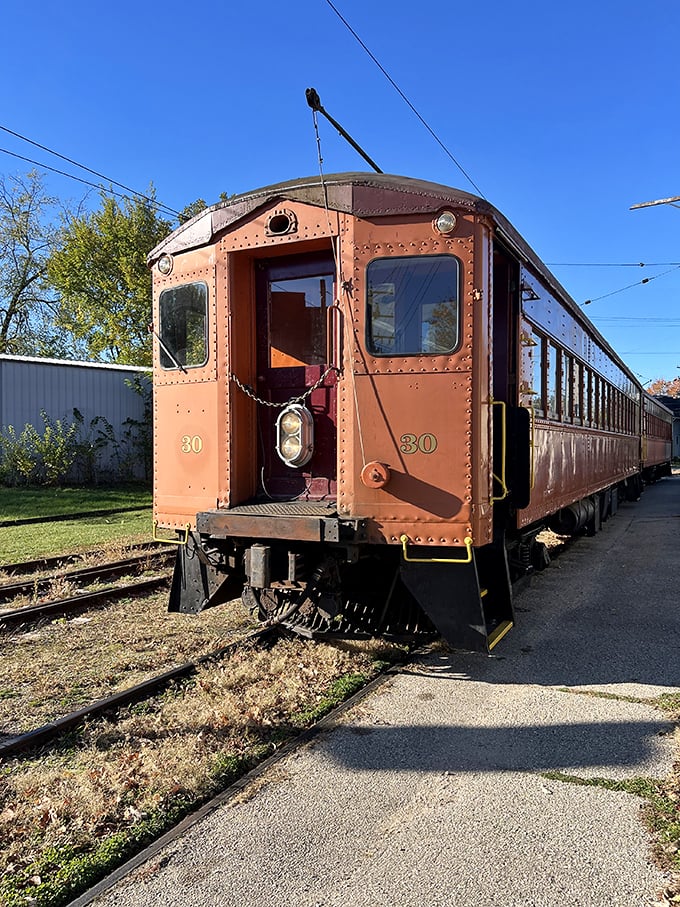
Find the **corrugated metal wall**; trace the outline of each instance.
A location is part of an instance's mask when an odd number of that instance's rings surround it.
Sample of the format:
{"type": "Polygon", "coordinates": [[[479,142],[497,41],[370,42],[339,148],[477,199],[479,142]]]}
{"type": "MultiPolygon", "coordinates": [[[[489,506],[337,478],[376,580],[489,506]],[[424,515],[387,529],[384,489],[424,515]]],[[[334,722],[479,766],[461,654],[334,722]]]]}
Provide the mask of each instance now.
{"type": "Polygon", "coordinates": [[[111,424],[117,439],[122,439],[125,419],[143,420],[144,404],[142,397],[126,385],[125,381],[140,375],[150,375],[150,370],[124,366],[0,355],[0,428],[4,429],[11,424],[18,432],[29,422],[41,431],[44,427],[41,409],[53,420],[64,419],[69,423],[73,420],[73,409],[77,408],[83,416],[86,430],[95,417],[102,416],[111,424]]]}

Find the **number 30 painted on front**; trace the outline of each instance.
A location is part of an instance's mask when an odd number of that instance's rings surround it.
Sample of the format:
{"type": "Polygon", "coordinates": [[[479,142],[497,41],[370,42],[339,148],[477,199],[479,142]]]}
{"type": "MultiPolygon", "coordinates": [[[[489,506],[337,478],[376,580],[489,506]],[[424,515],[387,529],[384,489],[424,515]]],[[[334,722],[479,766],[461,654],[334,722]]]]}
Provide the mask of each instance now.
{"type": "Polygon", "coordinates": [[[400,451],[405,454],[414,454],[418,452],[425,454],[432,454],[437,449],[438,443],[436,436],[431,433],[424,433],[418,436],[411,433],[405,433],[400,438],[400,451]]]}
{"type": "Polygon", "coordinates": [[[183,453],[200,453],[203,447],[203,441],[200,435],[190,436],[186,435],[181,438],[181,449],[183,453]]]}

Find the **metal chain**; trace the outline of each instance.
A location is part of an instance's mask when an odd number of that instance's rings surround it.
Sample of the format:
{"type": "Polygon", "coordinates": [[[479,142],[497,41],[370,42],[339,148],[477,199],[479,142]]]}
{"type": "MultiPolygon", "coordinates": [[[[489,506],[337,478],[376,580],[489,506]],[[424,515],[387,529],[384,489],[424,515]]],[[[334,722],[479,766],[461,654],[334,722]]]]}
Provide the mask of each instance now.
{"type": "Polygon", "coordinates": [[[333,371],[338,372],[337,366],[329,366],[326,370],[320,377],[315,384],[308,388],[302,395],[291,398],[287,401],[279,403],[264,400],[258,397],[250,386],[243,384],[235,374],[231,373],[230,377],[240,389],[245,394],[256,402],[268,407],[277,408],[282,408],[294,403],[301,403],[310,395],[323,384],[327,376],[333,371]]]}

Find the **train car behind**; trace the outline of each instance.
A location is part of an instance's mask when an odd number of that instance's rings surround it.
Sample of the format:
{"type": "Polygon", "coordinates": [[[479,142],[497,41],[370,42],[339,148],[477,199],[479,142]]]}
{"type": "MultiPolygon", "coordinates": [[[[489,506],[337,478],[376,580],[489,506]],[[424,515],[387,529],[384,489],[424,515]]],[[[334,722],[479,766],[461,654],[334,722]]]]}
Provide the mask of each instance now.
{"type": "Polygon", "coordinates": [[[660,401],[645,391],[643,395],[643,425],[641,451],[641,471],[644,481],[649,483],[654,482],[659,478],[671,475],[673,413],[660,401]]]}

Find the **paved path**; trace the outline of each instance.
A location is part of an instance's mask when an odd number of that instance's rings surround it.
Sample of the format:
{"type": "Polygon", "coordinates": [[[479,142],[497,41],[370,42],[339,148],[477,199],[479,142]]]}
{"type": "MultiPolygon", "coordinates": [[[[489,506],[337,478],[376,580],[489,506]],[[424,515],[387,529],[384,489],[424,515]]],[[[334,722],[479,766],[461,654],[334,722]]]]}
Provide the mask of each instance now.
{"type": "Polygon", "coordinates": [[[439,651],[410,666],[350,714],[344,724],[270,770],[267,784],[198,823],[163,853],[96,901],[97,907],[227,907],[231,906],[362,907],[642,907],[653,902],[665,879],[649,860],[649,840],[639,817],[641,800],[630,794],[546,779],[543,772],[558,771],[583,778],[664,777],[670,770],[677,741],[662,714],[649,705],[579,693],[586,690],[648,698],[680,689],[680,476],[648,489],[638,505],[625,505],[596,538],[579,540],[518,598],[518,625],[490,658],[439,651]]]}

